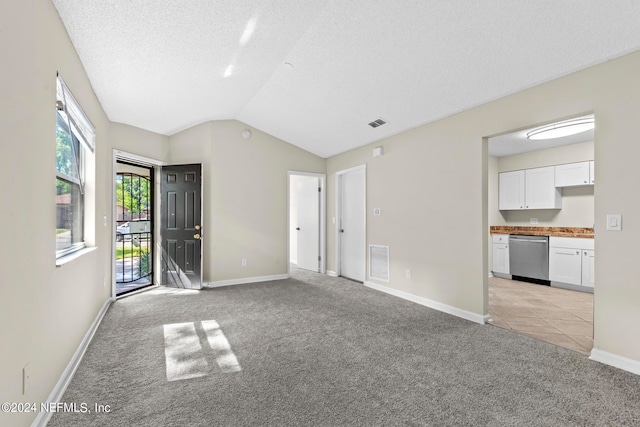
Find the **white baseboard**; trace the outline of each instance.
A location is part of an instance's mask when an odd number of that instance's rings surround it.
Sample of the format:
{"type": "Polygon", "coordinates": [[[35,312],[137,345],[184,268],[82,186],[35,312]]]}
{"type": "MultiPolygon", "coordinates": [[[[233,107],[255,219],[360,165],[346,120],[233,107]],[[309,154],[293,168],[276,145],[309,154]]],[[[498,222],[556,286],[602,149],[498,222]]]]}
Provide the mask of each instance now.
{"type": "Polygon", "coordinates": [[[211,282],[204,284],[203,287],[207,288],[211,288],[227,286],[243,284],[252,283],[271,281],[288,279],[290,276],[287,274],[278,274],[280,275],[261,276],[244,278],[224,280],[211,282]]]}
{"type": "Polygon", "coordinates": [[[451,306],[432,300],[405,292],[367,281],[365,281],[364,285],[373,289],[381,291],[430,308],[468,320],[480,324],[485,324],[487,316],[474,313],[451,306]]]}
{"type": "MultiPolygon", "coordinates": [[[[68,364],[48,398],[46,402],[50,404],[60,402],[65,391],[80,363],[86,350],[103,318],[111,304],[114,300],[110,298],[104,304],[86,333],[78,348],[72,357],[68,364]]],[[[40,411],[32,424],[32,427],[37,426],[45,427],[52,416],[53,412],[45,411],[40,411]]]]}
{"type": "Polygon", "coordinates": [[[333,277],[338,277],[337,273],[333,271],[329,270],[328,271],[327,269],[326,274],[333,277]]]}
{"type": "Polygon", "coordinates": [[[591,352],[589,359],[608,365],[630,372],[637,375],[640,375],[640,361],[635,360],[594,348],[591,352]]]}

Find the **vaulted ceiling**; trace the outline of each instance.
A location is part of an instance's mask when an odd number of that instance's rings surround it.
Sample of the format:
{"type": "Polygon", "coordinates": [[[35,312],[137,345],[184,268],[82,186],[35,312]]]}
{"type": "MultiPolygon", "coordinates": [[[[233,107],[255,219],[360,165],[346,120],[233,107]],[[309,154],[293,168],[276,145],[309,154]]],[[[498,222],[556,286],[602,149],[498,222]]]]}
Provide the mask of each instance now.
{"type": "Polygon", "coordinates": [[[110,120],[169,135],[208,120],[236,119],[322,157],[329,157],[553,79],[640,49],[640,3],[636,0],[504,0],[482,1],[460,0],[53,0],[97,95],[110,120]],[[368,123],[381,118],[387,123],[374,129],[368,123]]]}

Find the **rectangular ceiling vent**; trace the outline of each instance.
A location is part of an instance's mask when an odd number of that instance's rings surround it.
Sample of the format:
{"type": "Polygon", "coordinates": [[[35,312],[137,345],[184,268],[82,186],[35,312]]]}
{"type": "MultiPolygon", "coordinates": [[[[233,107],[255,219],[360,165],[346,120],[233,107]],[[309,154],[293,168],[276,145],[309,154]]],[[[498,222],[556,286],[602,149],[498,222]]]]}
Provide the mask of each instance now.
{"type": "Polygon", "coordinates": [[[377,119],[377,120],[370,122],[369,125],[370,126],[373,128],[379,127],[380,126],[386,123],[383,119],[377,119]]]}
{"type": "Polygon", "coordinates": [[[369,245],[369,267],[370,265],[369,277],[372,279],[389,282],[389,246],[369,245]]]}

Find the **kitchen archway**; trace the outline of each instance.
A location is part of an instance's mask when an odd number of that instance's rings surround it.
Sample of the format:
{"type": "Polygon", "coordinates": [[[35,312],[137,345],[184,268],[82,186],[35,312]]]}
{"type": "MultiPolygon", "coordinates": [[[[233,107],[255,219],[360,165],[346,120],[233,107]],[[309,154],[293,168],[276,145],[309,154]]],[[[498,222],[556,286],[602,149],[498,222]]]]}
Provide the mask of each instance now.
{"type": "MultiPolygon", "coordinates": [[[[487,162],[489,240],[487,249],[490,275],[486,292],[490,324],[588,354],[593,346],[593,310],[594,208],[595,164],[594,151],[595,137],[593,129],[558,138],[534,141],[526,135],[544,126],[537,126],[487,138],[488,149],[487,162]],[[531,272],[527,265],[533,263],[547,275],[531,272]],[[536,265],[544,260],[548,265],[536,265]]],[[[593,115],[585,114],[576,117],[593,119],[593,115]]],[[[566,123],[568,118],[551,124],[566,123]]]]}

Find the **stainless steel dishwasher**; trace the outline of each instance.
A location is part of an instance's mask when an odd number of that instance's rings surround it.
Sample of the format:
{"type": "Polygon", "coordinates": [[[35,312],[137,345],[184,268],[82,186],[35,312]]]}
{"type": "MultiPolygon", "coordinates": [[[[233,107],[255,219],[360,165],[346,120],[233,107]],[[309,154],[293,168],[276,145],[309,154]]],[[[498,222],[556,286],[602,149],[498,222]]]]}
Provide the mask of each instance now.
{"type": "Polygon", "coordinates": [[[510,275],[515,276],[540,280],[549,282],[549,245],[548,236],[510,235],[509,240],[509,257],[510,275]]]}

